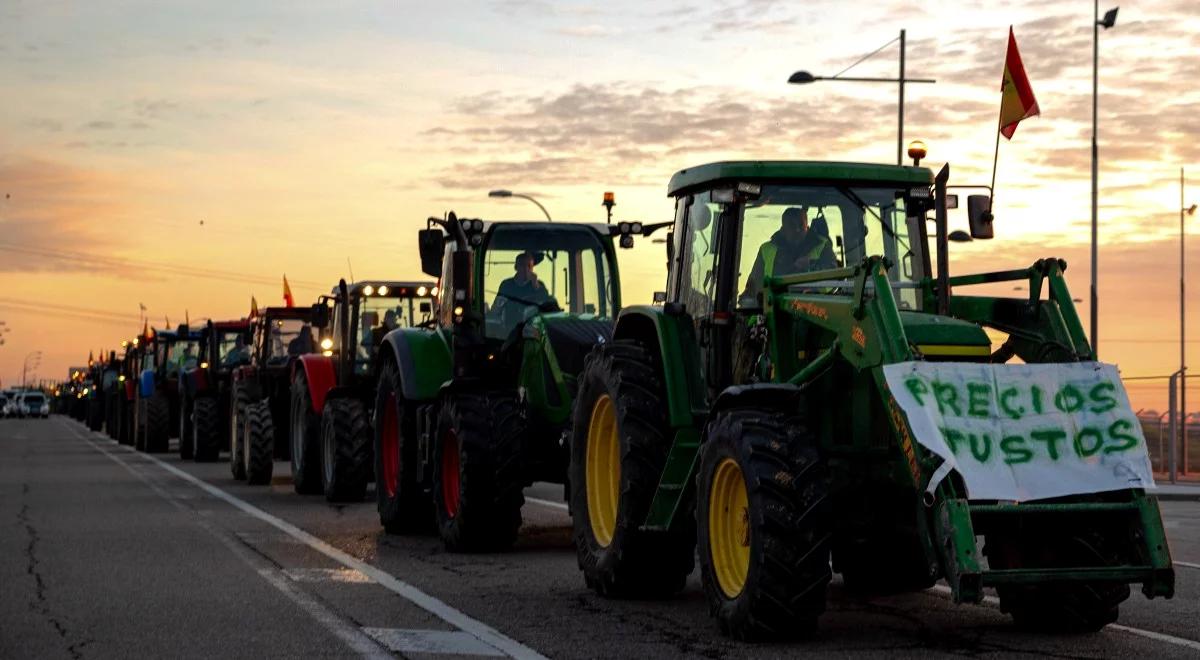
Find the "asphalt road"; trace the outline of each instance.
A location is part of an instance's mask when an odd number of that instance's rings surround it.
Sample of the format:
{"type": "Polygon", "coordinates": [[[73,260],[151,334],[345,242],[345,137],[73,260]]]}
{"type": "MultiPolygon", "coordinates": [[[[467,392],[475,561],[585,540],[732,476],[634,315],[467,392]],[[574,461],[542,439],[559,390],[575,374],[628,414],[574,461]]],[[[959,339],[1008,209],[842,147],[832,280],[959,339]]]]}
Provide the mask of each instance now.
{"type": "Polygon", "coordinates": [[[233,481],[225,464],[182,463],[176,455],[148,456],[134,453],[64,418],[0,421],[0,658],[394,656],[425,658],[497,656],[570,658],[691,657],[724,658],[820,657],[1043,656],[1066,657],[1200,658],[1200,501],[1162,503],[1177,569],[1177,596],[1148,602],[1138,591],[1123,607],[1120,623],[1092,636],[1051,636],[1018,632],[994,605],[955,606],[941,589],[890,597],[858,598],[844,593],[836,576],[817,638],[784,644],[748,645],[722,638],[709,616],[695,574],[682,596],[668,601],[606,601],[585,588],[576,564],[560,486],[539,485],[527,491],[526,522],[516,549],[504,554],[462,556],[445,553],[436,537],[389,537],[379,528],[373,502],[338,507],[292,492],[287,463],[277,463],[275,483],[253,488],[233,481]]]}

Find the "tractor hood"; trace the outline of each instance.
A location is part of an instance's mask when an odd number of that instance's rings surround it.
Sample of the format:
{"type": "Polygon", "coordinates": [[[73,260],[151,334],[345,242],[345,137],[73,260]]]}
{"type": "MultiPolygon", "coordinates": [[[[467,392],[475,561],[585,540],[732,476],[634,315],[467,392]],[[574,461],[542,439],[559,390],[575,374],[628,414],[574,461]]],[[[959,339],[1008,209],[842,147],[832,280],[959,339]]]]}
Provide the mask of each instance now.
{"type": "Polygon", "coordinates": [[[977,324],[946,316],[900,310],[899,314],[908,342],[928,358],[954,360],[987,359],[991,353],[991,342],[983,328],[977,324]]]}

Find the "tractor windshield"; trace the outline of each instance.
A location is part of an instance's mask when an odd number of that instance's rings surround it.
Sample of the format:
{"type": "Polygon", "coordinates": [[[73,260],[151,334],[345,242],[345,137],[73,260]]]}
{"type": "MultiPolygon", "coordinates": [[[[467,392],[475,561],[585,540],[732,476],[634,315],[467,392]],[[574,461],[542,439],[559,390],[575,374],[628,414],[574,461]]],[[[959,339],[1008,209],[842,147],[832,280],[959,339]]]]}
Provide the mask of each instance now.
{"type": "Polygon", "coordinates": [[[357,306],[357,336],[355,354],[355,371],[363,374],[369,370],[371,361],[386,334],[396,328],[412,326],[419,322],[417,319],[419,304],[416,299],[409,297],[394,297],[373,296],[361,298],[357,306]]]}
{"type": "Polygon", "coordinates": [[[245,339],[245,333],[238,330],[221,331],[217,338],[218,362],[223,368],[248,363],[250,359],[250,352],[248,343],[245,339]]]}
{"type": "Polygon", "coordinates": [[[490,236],[485,253],[482,276],[488,337],[506,339],[518,324],[539,312],[564,311],[574,314],[591,314],[607,318],[615,317],[615,294],[609,255],[595,230],[583,225],[496,225],[490,236]]]}
{"type": "Polygon", "coordinates": [[[195,368],[197,361],[199,346],[197,340],[181,340],[172,343],[168,349],[167,360],[167,365],[169,370],[184,369],[195,368]]]}
{"type": "Polygon", "coordinates": [[[902,308],[915,309],[920,304],[916,283],[920,278],[920,262],[912,251],[905,209],[906,188],[882,187],[764,185],[759,199],[745,203],[739,252],[739,305],[754,307],[765,276],[780,276],[855,265],[868,256],[885,256],[895,265],[888,274],[896,285],[898,302],[902,308]]]}
{"type": "Polygon", "coordinates": [[[287,362],[289,358],[313,352],[316,346],[313,336],[311,326],[306,320],[286,318],[282,319],[277,318],[269,322],[269,340],[268,363],[273,364],[287,362]]]}

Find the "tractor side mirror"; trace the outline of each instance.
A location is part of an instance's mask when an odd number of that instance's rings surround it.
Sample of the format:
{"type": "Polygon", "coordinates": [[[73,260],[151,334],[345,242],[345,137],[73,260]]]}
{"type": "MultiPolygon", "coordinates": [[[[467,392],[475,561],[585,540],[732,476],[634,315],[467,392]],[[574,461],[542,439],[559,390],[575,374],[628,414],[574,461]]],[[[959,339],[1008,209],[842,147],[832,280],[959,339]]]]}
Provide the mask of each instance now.
{"type": "Polygon", "coordinates": [[[312,305],[312,322],[315,327],[320,328],[324,328],[328,325],[329,319],[329,308],[322,302],[320,302],[312,305]]]}
{"type": "Polygon", "coordinates": [[[666,300],[666,291],[654,291],[653,294],[653,303],[657,305],[665,304],[666,300]]]}
{"type": "Polygon", "coordinates": [[[441,273],[441,266],[445,245],[445,236],[440,228],[419,230],[418,242],[422,268],[423,272],[432,277],[439,277],[441,273]]]}
{"type": "Polygon", "coordinates": [[[670,231],[666,237],[666,249],[668,268],[673,263],[674,257],[674,231],[670,231]]]}
{"type": "Polygon", "coordinates": [[[993,219],[990,207],[991,203],[990,197],[986,195],[970,195],[967,199],[967,205],[970,233],[971,238],[985,240],[994,238],[993,219]]]}
{"type": "Polygon", "coordinates": [[[419,312],[424,315],[428,315],[432,313],[432,305],[430,302],[426,301],[420,303],[419,308],[419,312]]]}
{"type": "Polygon", "coordinates": [[[946,206],[947,210],[956,210],[959,206],[959,198],[958,194],[951,193],[946,195],[946,206]]]}

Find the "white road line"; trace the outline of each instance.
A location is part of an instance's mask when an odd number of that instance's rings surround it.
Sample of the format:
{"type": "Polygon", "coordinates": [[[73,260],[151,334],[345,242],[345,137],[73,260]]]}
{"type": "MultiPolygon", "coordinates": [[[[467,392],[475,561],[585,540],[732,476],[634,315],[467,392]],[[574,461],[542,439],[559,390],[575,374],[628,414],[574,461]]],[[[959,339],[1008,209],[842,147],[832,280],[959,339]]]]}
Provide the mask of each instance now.
{"type": "Polygon", "coordinates": [[[565,511],[569,510],[567,503],[558,502],[532,497],[525,497],[526,501],[545,506],[558,509],[565,511]]]}
{"type": "Polygon", "coordinates": [[[1196,569],[1200,569],[1200,564],[1178,561],[1174,561],[1173,564],[1177,566],[1180,566],[1188,568],[1196,569]]]}
{"type": "MultiPolygon", "coordinates": [[[[1116,624],[1109,624],[1107,628],[1182,647],[1194,650],[1200,650],[1200,642],[1153,631],[1116,624]]],[[[931,590],[948,596],[952,594],[951,589],[945,585],[938,584],[933,586],[931,590]]],[[[989,605],[999,607],[999,599],[994,596],[983,596],[983,602],[989,605]]]]}
{"type": "MultiPolygon", "coordinates": [[[[272,515],[231,494],[149,454],[139,453],[140,457],[150,460],[169,472],[242,511],[274,527],[345,566],[357,570],[373,579],[381,585],[453,626],[514,658],[534,660],[545,660],[541,654],[432,596],[384,571],[360,560],[286,521],[272,515]]],[[[135,450],[118,444],[118,448],[131,453],[135,450]]]]}
{"type": "MultiPolygon", "coordinates": [[[[239,559],[324,627],[330,634],[344,642],[349,648],[361,657],[379,660],[393,657],[368,633],[348,623],[313,597],[289,583],[282,572],[251,552],[230,535],[203,518],[198,518],[193,521],[224,545],[239,559]]],[[[78,436],[78,430],[67,426],[68,430],[129,472],[170,504],[183,512],[191,511],[176,496],[166,491],[147,476],[85,436],[78,436]]]]}

